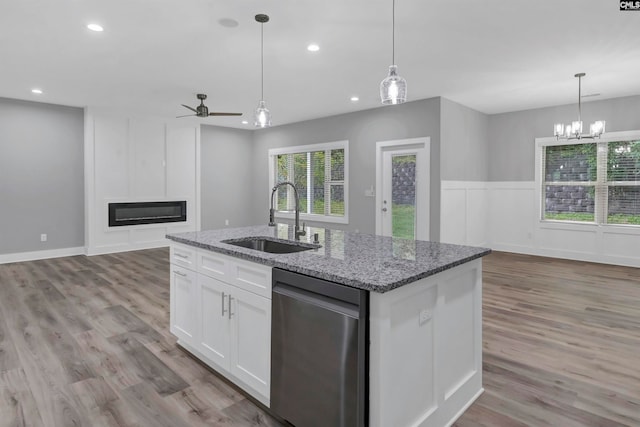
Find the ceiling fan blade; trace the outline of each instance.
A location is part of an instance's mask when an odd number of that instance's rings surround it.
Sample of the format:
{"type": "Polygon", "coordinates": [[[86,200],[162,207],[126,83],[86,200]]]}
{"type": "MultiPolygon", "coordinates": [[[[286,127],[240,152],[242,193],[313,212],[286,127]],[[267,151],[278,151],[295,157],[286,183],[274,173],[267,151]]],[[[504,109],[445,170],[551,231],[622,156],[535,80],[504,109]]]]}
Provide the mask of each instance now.
{"type": "Polygon", "coordinates": [[[189,114],[191,115],[176,116],[176,118],[189,117],[197,116],[197,114],[189,114]]]}
{"type": "Polygon", "coordinates": [[[192,111],[197,113],[197,110],[191,107],[184,104],[180,104],[184,107],[192,111]]]}
{"type": "Polygon", "coordinates": [[[244,113],[235,113],[217,112],[213,112],[208,114],[210,115],[208,116],[240,116],[244,113]]]}

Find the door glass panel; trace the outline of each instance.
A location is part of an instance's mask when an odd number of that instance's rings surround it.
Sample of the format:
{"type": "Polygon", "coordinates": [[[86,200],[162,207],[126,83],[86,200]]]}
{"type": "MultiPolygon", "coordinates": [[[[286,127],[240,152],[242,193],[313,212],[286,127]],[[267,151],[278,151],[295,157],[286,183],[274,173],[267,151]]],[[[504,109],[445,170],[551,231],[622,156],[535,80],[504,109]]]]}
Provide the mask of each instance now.
{"type": "Polygon", "coordinates": [[[415,239],[416,205],[416,154],[409,155],[392,155],[392,237],[408,239],[415,239]]]}

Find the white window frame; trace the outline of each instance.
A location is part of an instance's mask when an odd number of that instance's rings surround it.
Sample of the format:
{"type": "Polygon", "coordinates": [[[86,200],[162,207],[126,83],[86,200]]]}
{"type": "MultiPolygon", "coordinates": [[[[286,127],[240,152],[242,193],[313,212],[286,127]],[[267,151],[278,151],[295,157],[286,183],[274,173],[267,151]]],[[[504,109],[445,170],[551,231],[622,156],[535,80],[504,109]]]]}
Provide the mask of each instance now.
{"type": "MultiPolygon", "coordinates": [[[[640,225],[630,224],[607,224],[608,209],[607,208],[608,196],[597,196],[599,192],[607,192],[609,185],[615,185],[617,182],[608,182],[605,170],[599,165],[597,171],[597,179],[595,185],[595,193],[599,200],[596,200],[594,215],[594,222],[588,222],[564,220],[558,220],[544,219],[544,214],[545,204],[542,198],[543,172],[543,166],[542,161],[544,148],[548,146],[573,145],[589,143],[597,143],[598,163],[602,163],[601,156],[607,154],[606,148],[602,151],[610,142],[615,142],[631,140],[640,140],[640,130],[633,131],[613,132],[604,133],[601,137],[596,139],[564,140],[551,137],[535,138],[535,182],[538,212],[537,216],[539,223],[549,225],[556,224],[560,225],[562,224],[586,229],[594,227],[616,227],[640,229],[640,225]]],[[[564,185],[584,185],[588,183],[575,183],[569,182],[564,185]]]]}
{"type": "MultiPolygon", "coordinates": [[[[279,155],[318,151],[324,151],[338,149],[344,150],[344,216],[323,215],[317,214],[300,213],[301,220],[316,222],[347,224],[349,223],[349,144],[348,140],[337,141],[297,146],[268,149],[269,188],[268,192],[269,196],[275,183],[275,157],[279,155]]],[[[275,210],[275,218],[294,219],[295,215],[291,212],[283,212],[275,210]]],[[[325,191],[325,195],[330,194],[325,191]]],[[[270,205],[270,198],[268,202],[270,205]]]]}

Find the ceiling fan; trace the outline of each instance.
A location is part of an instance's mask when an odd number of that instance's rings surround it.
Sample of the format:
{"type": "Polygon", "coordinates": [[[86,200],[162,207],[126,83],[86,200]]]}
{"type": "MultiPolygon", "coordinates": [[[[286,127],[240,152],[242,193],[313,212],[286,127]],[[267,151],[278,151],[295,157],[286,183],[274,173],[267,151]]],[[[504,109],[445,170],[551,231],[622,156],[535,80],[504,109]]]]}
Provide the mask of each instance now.
{"type": "Polygon", "coordinates": [[[195,109],[189,106],[182,104],[181,105],[186,108],[192,111],[197,114],[193,114],[181,116],[177,116],[177,118],[183,117],[194,116],[200,117],[219,116],[240,116],[243,114],[241,113],[213,112],[209,113],[208,108],[204,104],[204,100],[208,98],[206,94],[196,94],[197,98],[200,100],[200,104],[195,109]]]}

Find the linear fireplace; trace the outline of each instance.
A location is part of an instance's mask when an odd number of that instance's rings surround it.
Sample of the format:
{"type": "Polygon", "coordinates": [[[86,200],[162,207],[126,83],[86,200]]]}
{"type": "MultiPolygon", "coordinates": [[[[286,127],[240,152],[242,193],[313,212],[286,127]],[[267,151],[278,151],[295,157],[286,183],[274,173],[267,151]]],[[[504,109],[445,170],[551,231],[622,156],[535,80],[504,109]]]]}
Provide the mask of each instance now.
{"type": "Polygon", "coordinates": [[[141,202],[119,203],[109,203],[108,207],[109,227],[176,222],[187,222],[186,201],[163,201],[161,202],[141,202]]]}

